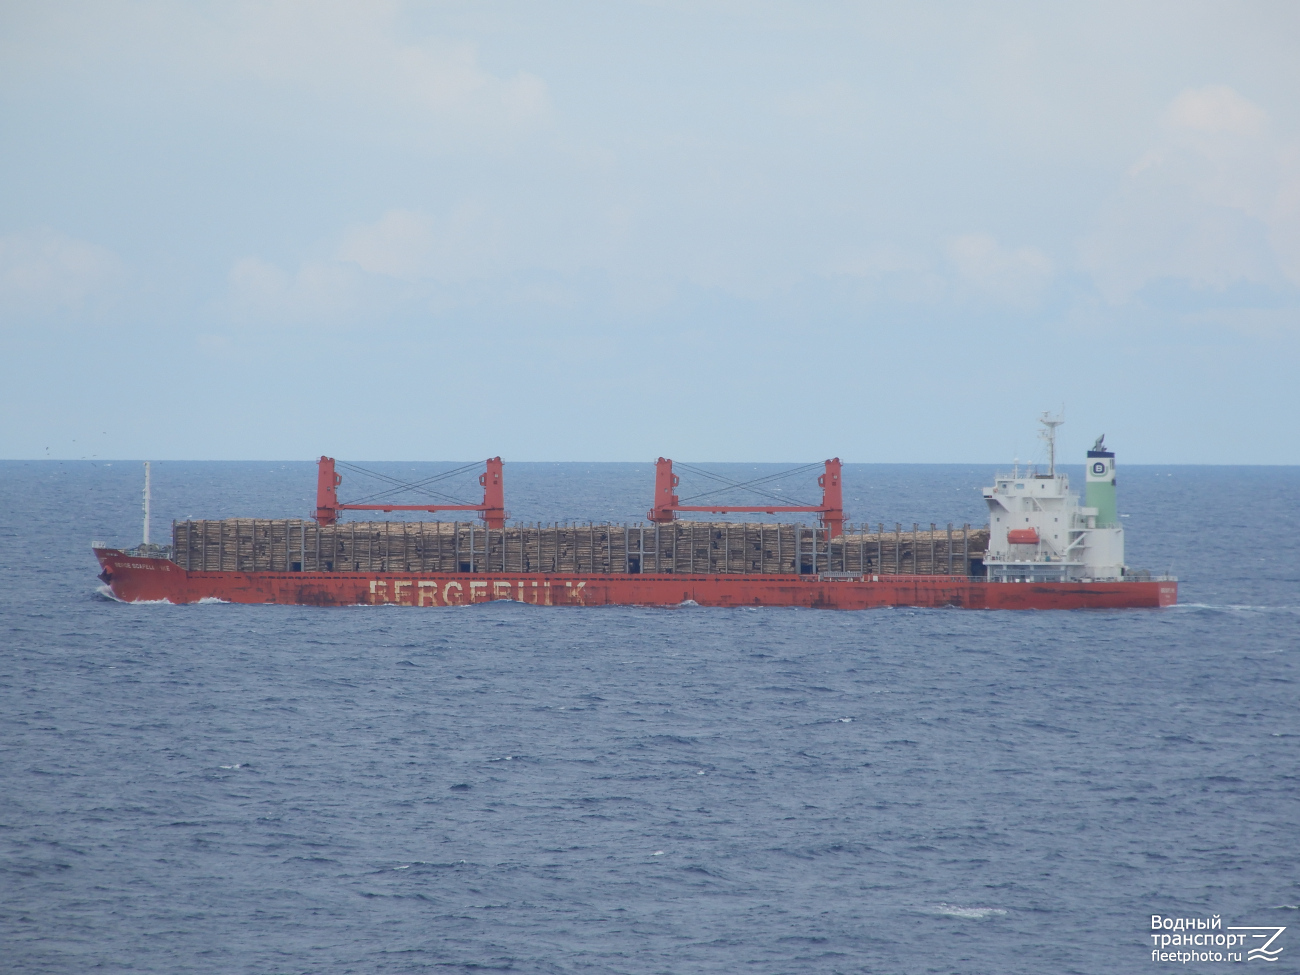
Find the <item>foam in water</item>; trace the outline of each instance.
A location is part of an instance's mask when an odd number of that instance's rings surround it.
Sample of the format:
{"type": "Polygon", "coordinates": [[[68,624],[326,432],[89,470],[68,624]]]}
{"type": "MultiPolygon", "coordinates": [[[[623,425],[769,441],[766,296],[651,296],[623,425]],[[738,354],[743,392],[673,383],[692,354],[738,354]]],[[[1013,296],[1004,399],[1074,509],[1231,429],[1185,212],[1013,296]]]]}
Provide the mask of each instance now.
{"type": "Polygon", "coordinates": [[[1009,912],[1005,909],[982,907],[963,907],[942,903],[935,906],[934,912],[943,915],[975,920],[982,920],[996,916],[1005,915],[1009,912]]]}

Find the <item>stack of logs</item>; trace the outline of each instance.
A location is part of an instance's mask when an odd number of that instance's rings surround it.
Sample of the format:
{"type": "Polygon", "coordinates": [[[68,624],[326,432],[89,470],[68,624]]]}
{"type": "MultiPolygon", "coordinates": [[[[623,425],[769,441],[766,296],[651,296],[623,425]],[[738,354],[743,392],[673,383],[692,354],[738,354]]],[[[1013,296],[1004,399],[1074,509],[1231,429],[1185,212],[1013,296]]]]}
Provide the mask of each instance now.
{"type": "Polygon", "coordinates": [[[192,521],[173,523],[173,560],[190,571],[523,573],[872,574],[968,574],[985,553],[989,531],[966,526],[909,530],[846,526],[846,534],[831,541],[825,529],[789,524],[678,522],[657,525],[515,526],[490,531],[477,522],[359,522],[321,526],[312,521],[231,519],[216,521],[192,521]]]}

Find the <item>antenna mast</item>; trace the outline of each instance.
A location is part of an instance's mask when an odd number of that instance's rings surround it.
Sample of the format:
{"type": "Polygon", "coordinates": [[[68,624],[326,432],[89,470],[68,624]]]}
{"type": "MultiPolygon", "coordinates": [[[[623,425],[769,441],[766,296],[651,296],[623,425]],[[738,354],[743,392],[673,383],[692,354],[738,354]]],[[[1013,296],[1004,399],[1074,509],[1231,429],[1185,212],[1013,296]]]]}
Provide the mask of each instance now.
{"type": "Polygon", "coordinates": [[[1045,428],[1039,436],[1047,442],[1049,454],[1049,475],[1055,477],[1055,462],[1056,428],[1064,422],[1063,411],[1054,416],[1046,410],[1040,417],[1039,422],[1043,424],[1045,428]]]}
{"type": "Polygon", "coordinates": [[[150,542],[151,498],[151,471],[150,462],[145,461],[144,466],[145,476],[143,498],[143,545],[148,546],[150,542]]]}

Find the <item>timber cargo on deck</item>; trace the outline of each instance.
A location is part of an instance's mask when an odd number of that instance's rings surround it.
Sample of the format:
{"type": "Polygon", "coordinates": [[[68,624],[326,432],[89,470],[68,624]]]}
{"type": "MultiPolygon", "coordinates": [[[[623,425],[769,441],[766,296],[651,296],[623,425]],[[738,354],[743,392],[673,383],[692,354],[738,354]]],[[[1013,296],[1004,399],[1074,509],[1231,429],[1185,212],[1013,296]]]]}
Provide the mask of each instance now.
{"type": "Polygon", "coordinates": [[[1055,420],[1044,416],[1051,463],[1047,472],[1012,470],[983,491],[991,513],[990,526],[850,522],[843,508],[842,466],[838,458],[792,472],[803,475],[820,466],[821,504],[792,504],[769,489],[777,474],[740,483],[684,464],[681,468],[725,485],[704,493],[746,491],[759,503],[744,505],[676,495],[680,480],[670,459],[658,459],[649,522],[631,524],[508,525],[501,458],[483,464],[481,502],[441,495],[432,485],[473,468],[473,464],[410,484],[323,456],[319,461],[317,502],[314,519],[230,519],[175,522],[168,548],[148,543],[148,487],[145,544],[127,551],[94,542],[103,582],[123,601],[274,603],[306,605],[373,605],[452,606],[502,599],[541,605],[631,605],[778,606],[855,609],[891,606],[990,608],[1113,608],[1166,606],[1176,602],[1177,580],[1132,571],[1123,564],[1123,534],[1114,505],[1114,455],[1097,443],[1089,454],[1087,505],[1082,507],[1055,466],[1055,420]],[[354,511],[477,512],[480,521],[341,521],[343,512],[354,511]],[[680,521],[677,513],[815,514],[819,523],[680,521]],[[339,467],[386,480],[383,489],[349,503],[338,502],[339,467]],[[423,504],[396,504],[402,491],[425,495],[423,504]]]}
{"type": "Polygon", "coordinates": [[[581,573],[604,574],[678,573],[729,574],[969,574],[981,566],[989,531],[964,526],[856,529],[832,539],[827,529],[791,524],[688,522],[634,526],[610,524],[490,527],[448,522],[362,522],[324,525],[304,520],[227,519],[219,521],[188,521],[173,524],[172,561],[186,571],[288,572],[581,573]]]}

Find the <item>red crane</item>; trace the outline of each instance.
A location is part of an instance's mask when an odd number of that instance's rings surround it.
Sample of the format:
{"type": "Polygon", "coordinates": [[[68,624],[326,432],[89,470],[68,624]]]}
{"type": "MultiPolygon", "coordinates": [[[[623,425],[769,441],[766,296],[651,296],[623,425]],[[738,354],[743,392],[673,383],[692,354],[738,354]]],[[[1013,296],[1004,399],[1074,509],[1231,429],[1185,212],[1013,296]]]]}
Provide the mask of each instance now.
{"type": "MultiPolygon", "coordinates": [[[[503,529],[508,515],[504,507],[502,463],[500,456],[486,460],[486,470],[479,478],[479,483],[484,489],[483,502],[479,504],[440,504],[406,505],[387,503],[363,504],[343,504],[338,501],[337,490],[343,479],[335,470],[335,459],[323,455],[318,462],[318,482],[315,520],[323,526],[337,523],[339,512],[345,510],[438,512],[443,511],[477,511],[490,529],[503,529]]],[[[403,488],[420,490],[423,483],[405,484],[390,478],[384,478],[403,488]]]]}
{"type": "MultiPolygon", "coordinates": [[[[708,505],[683,505],[674,491],[681,479],[673,472],[673,461],[661,457],[657,460],[654,504],[647,517],[654,522],[673,522],[678,511],[691,511],[717,513],[740,512],[765,513],[804,512],[819,513],[822,526],[828,529],[832,538],[842,536],[844,519],[841,476],[841,461],[836,457],[825,461],[825,471],[817,480],[823,491],[822,504],[818,506],[782,505],[740,506],[722,504],[708,505]]],[[[747,484],[732,482],[732,487],[745,488],[747,484]]]]}

